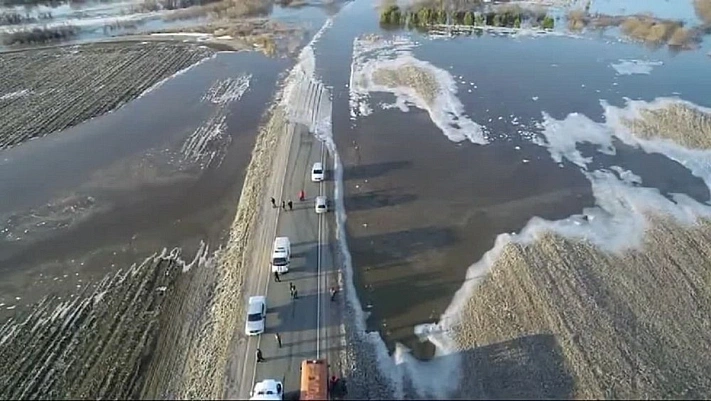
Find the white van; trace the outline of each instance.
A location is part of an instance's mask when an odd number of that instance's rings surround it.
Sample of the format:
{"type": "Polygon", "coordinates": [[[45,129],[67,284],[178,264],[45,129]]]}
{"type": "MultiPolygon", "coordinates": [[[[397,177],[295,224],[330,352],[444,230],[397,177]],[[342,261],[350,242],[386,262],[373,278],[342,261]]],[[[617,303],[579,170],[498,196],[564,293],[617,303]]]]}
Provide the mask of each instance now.
{"type": "Polygon", "coordinates": [[[281,274],[289,271],[290,259],[290,242],[288,237],[276,237],[274,241],[272,255],[271,260],[272,272],[277,272],[281,274]]]}
{"type": "Polygon", "coordinates": [[[255,384],[254,388],[250,394],[250,400],[283,400],[284,394],[283,384],[279,381],[271,379],[267,379],[262,381],[255,384]]]}
{"type": "Polygon", "coordinates": [[[322,213],[326,213],[328,210],[327,200],[326,196],[317,196],[315,200],[315,212],[318,214],[322,213]]]}
{"type": "Polygon", "coordinates": [[[311,173],[311,178],[312,182],[320,182],[324,180],[325,173],[324,170],[323,165],[321,162],[317,162],[313,164],[313,165],[311,173]]]}

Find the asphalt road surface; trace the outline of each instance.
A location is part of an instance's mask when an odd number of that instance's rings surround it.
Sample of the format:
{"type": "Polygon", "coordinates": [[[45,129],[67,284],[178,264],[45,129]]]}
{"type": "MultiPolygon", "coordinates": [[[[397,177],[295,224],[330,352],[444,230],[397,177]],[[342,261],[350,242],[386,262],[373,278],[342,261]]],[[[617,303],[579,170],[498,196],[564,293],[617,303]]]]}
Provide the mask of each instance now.
{"type": "MultiPolygon", "coordinates": [[[[339,280],[334,257],[336,248],[333,225],[332,172],[328,168],[331,164],[324,146],[303,125],[290,125],[291,141],[286,165],[277,161],[275,165],[284,167],[281,193],[272,195],[277,201],[277,208],[273,211],[277,216],[273,235],[255,236],[256,240],[263,241],[259,265],[250,269],[261,269],[256,279],[258,283],[250,286],[249,296],[267,294],[267,307],[266,330],[263,335],[247,339],[240,380],[239,398],[247,399],[254,383],[266,379],[274,379],[283,381],[288,399],[299,392],[300,386],[300,364],[304,359],[319,358],[328,358],[331,374],[339,375],[338,356],[341,340],[339,328],[340,320],[337,306],[339,302],[331,302],[330,287],[339,288],[339,280]],[[269,266],[269,260],[273,239],[277,236],[288,236],[291,242],[291,263],[289,272],[281,275],[281,282],[276,282],[269,266]],[[311,167],[318,161],[323,162],[326,169],[325,182],[315,183],[311,181],[311,167]],[[322,214],[315,213],[315,198],[318,194],[328,197],[329,212],[322,214]],[[298,298],[292,300],[289,289],[289,282],[297,287],[298,298]],[[281,208],[281,200],[293,202],[293,211],[281,208]],[[256,348],[261,349],[265,361],[256,363],[256,348]],[[298,194],[303,189],[306,195],[305,201],[299,201],[298,194]],[[280,348],[274,333],[279,333],[282,343],[280,348]]],[[[271,207],[268,194],[265,207],[271,207]]]]}

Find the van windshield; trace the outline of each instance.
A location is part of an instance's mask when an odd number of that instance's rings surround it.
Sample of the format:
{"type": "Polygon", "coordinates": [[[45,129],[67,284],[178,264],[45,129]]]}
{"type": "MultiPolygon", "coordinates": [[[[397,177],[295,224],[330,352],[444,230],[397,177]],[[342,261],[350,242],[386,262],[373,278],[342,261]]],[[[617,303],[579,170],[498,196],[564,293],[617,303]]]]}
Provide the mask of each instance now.
{"type": "Polygon", "coordinates": [[[272,264],[275,266],[283,266],[287,265],[287,259],[285,258],[282,257],[278,258],[273,258],[272,264]]]}
{"type": "Polygon", "coordinates": [[[315,169],[314,172],[316,174],[321,174],[322,172],[323,171],[319,169],[315,169]]]}

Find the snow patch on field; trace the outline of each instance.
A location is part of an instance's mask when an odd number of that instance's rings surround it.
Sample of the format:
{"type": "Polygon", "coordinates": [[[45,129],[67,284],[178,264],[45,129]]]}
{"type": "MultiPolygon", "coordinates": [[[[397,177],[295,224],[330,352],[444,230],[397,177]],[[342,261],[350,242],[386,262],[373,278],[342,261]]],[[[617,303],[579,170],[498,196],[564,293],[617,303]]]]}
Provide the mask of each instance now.
{"type": "Polygon", "coordinates": [[[463,105],[456,96],[457,88],[456,82],[450,73],[427,62],[415,58],[411,51],[418,45],[406,37],[396,37],[389,40],[374,36],[367,36],[354,39],[350,84],[350,110],[352,119],[372,114],[372,107],[369,102],[369,95],[373,92],[391,93],[396,96],[396,103],[385,107],[397,107],[403,111],[408,111],[410,105],[427,111],[431,119],[450,140],[456,142],[467,140],[473,143],[485,144],[489,142],[485,134],[484,128],[465,115],[463,105]],[[383,80],[382,75],[387,76],[387,82],[383,80]]]}
{"type": "Polygon", "coordinates": [[[0,96],[0,101],[7,101],[12,100],[30,95],[33,92],[27,89],[9,93],[0,96]]]}
{"type": "Polygon", "coordinates": [[[640,74],[647,75],[651,73],[654,67],[663,65],[663,62],[659,61],[630,60],[629,60],[620,59],[618,63],[612,63],[610,66],[616,71],[618,75],[631,75],[640,74]]]}

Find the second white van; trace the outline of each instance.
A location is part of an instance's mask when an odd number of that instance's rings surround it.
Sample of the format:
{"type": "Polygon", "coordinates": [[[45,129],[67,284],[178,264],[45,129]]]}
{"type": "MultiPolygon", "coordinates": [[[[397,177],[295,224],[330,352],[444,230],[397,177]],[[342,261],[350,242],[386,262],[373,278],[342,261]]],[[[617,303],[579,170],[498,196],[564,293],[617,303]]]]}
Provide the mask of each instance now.
{"type": "Polygon", "coordinates": [[[290,259],[290,242],[288,237],[276,237],[274,241],[271,259],[272,272],[277,272],[280,274],[285,273],[289,271],[290,259]]]}

